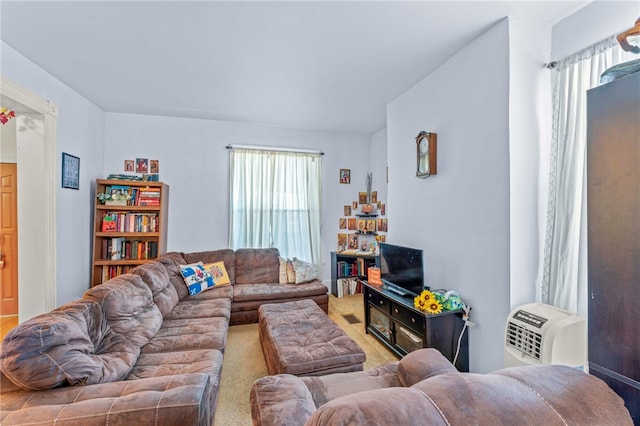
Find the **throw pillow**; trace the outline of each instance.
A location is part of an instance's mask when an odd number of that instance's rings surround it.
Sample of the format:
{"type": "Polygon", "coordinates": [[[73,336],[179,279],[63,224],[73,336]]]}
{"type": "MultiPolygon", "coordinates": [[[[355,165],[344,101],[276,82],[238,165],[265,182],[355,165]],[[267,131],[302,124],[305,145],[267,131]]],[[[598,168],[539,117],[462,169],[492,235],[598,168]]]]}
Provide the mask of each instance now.
{"type": "Polygon", "coordinates": [[[223,261],[218,262],[210,263],[203,265],[210,274],[213,280],[215,286],[219,286],[230,285],[230,279],[229,277],[223,261]]]}
{"type": "Polygon", "coordinates": [[[180,265],[180,271],[187,287],[190,295],[195,295],[211,288],[215,285],[210,273],[204,266],[202,262],[185,265],[180,265]]]}
{"type": "Polygon", "coordinates": [[[286,263],[286,267],[287,283],[291,284],[295,284],[296,283],[296,279],[295,272],[293,264],[291,260],[287,259],[286,263]]]}
{"type": "Polygon", "coordinates": [[[295,279],[294,283],[298,284],[315,280],[320,278],[320,271],[317,265],[294,258],[292,262],[293,267],[295,272],[295,279]]]}
{"type": "Polygon", "coordinates": [[[288,283],[287,272],[287,259],[283,258],[284,257],[279,256],[279,283],[281,284],[288,283]]]}

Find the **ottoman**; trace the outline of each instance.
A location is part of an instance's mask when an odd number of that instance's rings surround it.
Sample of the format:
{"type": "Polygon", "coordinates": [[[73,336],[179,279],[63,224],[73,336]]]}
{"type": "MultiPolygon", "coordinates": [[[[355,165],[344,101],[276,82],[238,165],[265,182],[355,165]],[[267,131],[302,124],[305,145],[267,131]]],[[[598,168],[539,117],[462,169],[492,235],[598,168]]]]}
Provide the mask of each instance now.
{"type": "Polygon", "coordinates": [[[258,310],[259,337],[269,374],[290,374],[300,376],[315,376],[343,372],[362,371],[366,356],[363,350],[334,322],[326,314],[314,301],[307,299],[277,304],[265,304],[260,306],[258,310]]]}

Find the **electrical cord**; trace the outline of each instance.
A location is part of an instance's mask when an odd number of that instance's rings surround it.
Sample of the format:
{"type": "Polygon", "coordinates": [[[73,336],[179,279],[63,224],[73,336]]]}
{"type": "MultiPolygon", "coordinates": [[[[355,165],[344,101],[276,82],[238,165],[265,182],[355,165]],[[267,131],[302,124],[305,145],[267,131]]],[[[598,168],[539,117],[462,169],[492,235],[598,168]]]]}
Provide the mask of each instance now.
{"type": "Polygon", "coordinates": [[[453,361],[453,365],[455,366],[459,353],[461,345],[461,341],[465,332],[467,328],[475,326],[475,324],[469,320],[469,313],[471,309],[468,305],[463,304],[462,308],[464,312],[463,317],[464,324],[460,334],[457,342],[457,346],[455,354],[453,361]]]}

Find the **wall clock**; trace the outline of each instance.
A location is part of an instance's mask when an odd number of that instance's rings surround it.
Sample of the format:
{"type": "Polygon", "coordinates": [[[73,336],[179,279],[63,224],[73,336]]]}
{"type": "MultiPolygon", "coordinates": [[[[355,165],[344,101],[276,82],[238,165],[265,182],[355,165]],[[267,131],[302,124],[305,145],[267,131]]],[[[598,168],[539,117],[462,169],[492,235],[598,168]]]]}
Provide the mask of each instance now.
{"type": "Polygon", "coordinates": [[[417,165],[416,176],[423,179],[433,174],[437,174],[437,133],[421,131],[415,139],[416,141],[416,147],[417,165]]]}

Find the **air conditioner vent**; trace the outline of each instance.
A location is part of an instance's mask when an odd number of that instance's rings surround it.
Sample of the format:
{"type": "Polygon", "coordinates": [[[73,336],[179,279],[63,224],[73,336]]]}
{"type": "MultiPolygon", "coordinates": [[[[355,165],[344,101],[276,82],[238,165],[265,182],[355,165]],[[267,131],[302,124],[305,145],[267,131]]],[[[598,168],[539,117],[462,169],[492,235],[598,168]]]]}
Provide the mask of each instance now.
{"type": "Polygon", "coordinates": [[[527,329],[512,322],[508,322],[506,336],[506,345],[513,348],[516,350],[537,360],[540,359],[542,335],[533,331],[527,329]]]}

